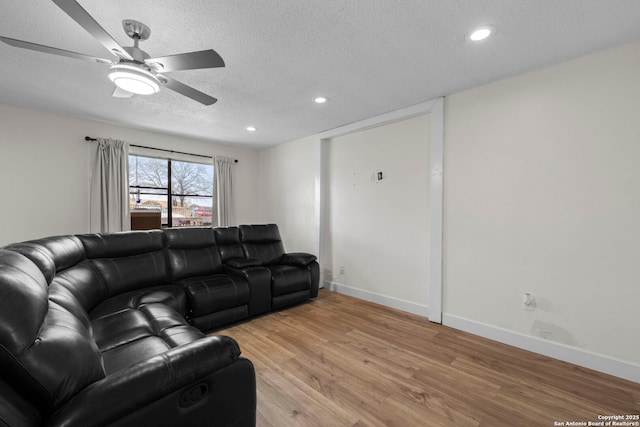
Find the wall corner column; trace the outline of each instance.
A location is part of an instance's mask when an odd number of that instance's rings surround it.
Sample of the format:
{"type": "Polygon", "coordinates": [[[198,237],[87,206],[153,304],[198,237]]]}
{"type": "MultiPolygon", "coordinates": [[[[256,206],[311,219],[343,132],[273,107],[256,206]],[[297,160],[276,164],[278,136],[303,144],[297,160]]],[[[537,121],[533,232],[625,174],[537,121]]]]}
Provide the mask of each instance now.
{"type": "Polygon", "coordinates": [[[431,137],[430,190],[430,211],[428,229],[429,274],[428,278],[429,298],[429,313],[428,317],[431,322],[442,323],[443,287],[443,206],[444,196],[443,187],[444,165],[444,96],[437,99],[431,110],[431,137]]]}

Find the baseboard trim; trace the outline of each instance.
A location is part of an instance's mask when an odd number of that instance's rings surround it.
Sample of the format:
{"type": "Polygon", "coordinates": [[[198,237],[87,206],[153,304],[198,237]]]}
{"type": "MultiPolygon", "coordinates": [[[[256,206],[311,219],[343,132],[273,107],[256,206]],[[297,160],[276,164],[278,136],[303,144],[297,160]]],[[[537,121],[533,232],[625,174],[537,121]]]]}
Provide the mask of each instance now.
{"type": "Polygon", "coordinates": [[[335,282],[324,282],[324,287],[332,291],[351,296],[397,309],[428,318],[429,311],[427,306],[409,301],[357,288],[352,287],[335,282]]]}
{"type": "Polygon", "coordinates": [[[451,314],[443,313],[443,325],[480,336],[509,345],[598,371],[631,381],[640,383],[640,365],[570,346],[486,324],[451,314]]]}

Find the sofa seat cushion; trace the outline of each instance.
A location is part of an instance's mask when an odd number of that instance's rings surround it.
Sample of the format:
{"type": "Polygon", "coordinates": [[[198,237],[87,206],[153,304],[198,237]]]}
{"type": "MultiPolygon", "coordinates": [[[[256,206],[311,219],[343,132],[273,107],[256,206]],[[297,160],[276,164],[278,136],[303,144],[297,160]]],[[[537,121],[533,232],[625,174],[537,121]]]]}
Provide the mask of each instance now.
{"type": "Polygon", "coordinates": [[[272,277],[272,296],[275,297],[301,291],[310,290],[311,286],[311,277],[310,272],[306,268],[290,265],[270,265],[266,267],[271,271],[272,277]]]}
{"type": "Polygon", "coordinates": [[[193,326],[185,325],[186,326],[176,327],[166,330],[159,336],[148,336],[110,349],[102,353],[105,372],[107,376],[115,372],[129,367],[136,363],[141,362],[150,357],[161,354],[172,348],[174,348],[194,342],[206,336],[193,326]]]}
{"type": "Polygon", "coordinates": [[[92,322],[92,327],[95,341],[100,351],[104,352],[137,340],[153,335],[153,329],[147,317],[138,309],[126,309],[100,318],[92,322]]]}
{"type": "Polygon", "coordinates": [[[99,318],[92,321],[92,328],[95,340],[102,355],[107,373],[119,370],[150,357],[164,352],[169,349],[197,340],[205,336],[202,332],[191,326],[187,322],[182,316],[170,307],[160,303],[142,305],[137,309],[129,308],[99,318]]]}
{"type": "Polygon", "coordinates": [[[184,279],[176,282],[184,287],[189,300],[189,304],[191,308],[190,317],[197,317],[206,315],[227,309],[245,305],[249,302],[249,286],[247,280],[240,276],[234,276],[223,274],[215,274],[184,279]]]}
{"type": "Polygon", "coordinates": [[[127,309],[134,309],[146,304],[160,303],[165,304],[184,316],[187,314],[187,299],[184,290],[181,286],[173,285],[162,285],[133,291],[124,293],[110,298],[97,305],[89,314],[92,320],[96,320],[102,317],[127,309]]]}

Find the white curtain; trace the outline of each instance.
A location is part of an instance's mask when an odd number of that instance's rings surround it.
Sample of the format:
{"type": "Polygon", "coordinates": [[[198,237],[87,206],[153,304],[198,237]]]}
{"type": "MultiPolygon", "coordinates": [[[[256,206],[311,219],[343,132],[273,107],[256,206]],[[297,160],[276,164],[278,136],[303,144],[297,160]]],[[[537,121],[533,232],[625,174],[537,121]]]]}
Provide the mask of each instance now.
{"type": "Polygon", "coordinates": [[[129,174],[128,167],[128,145],[125,141],[98,138],[95,145],[95,154],[91,177],[90,210],[90,232],[113,232],[130,230],[128,183],[129,174]]]}
{"type": "Polygon", "coordinates": [[[232,165],[234,160],[230,158],[219,156],[214,156],[214,167],[216,191],[217,221],[217,226],[227,226],[232,225],[231,212],[232,176],[232,165]]]}

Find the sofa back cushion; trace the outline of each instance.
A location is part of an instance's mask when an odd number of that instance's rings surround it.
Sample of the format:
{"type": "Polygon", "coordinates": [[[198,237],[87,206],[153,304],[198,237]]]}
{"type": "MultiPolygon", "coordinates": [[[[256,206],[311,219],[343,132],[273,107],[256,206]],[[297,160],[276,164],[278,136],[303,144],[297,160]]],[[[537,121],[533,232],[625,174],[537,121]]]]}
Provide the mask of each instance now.
{"type": "Polygon", "coordinates": [[[12,244],[4,248],[24,255],[37,265],[43,274],[49,286],[49,297],[64,305],[68,310],[73,311],[77,318],[87,318],[86,313],[105,298],[106,293],[100,277],[88,261],[84,247],[79,238],[75,236],[56,236],[12,244]],[[59,294],[64,294],[64,304],[59,294]]]}
{"type": "Polygon", "coordinates": [[[277,224],[267,224],[265,225],[240,225],[239,227],[241,240],[246,257],[260,260],[263,265],[270,265],[279,263],[284,252],[284,248],[277,224]]]}
{"type": "Polygon", "coordinates": [[[89,322],[87,314],[97,305],[107,298],[107,290],[104,285],[104,281],[99,273],[93,266],[90,260],[83,260],[83,261],[63,271],[59,271],[49,285],[49,298],[65,307],[79,318],[86,317],[88,323],[89,322]]]}
{"type": "Polygon", "coordinates": [[[213,228],[195,227],[193,228],[171,228],[164,231],[166,239],[167,254],[170,276],[173,281],[177,281],[189,277],[193,277],[219,273],[222,271],[222,264],[216,243],[213,228]]]}
{"type": "Polygon", "coordinates": [[[168,277],[166,260],[163,248],[163,232],[158,230],[140,231],[105,234],[94,234],[78,235],[93,266],[99,273],[103,281],[104,294],[102,300],[126,292],[142,288],[166,284],[168,277]]]}
{"type": "Polygon", "coordinates": [[[79,318],[57,302],[50,300],[47,280],[37,265],[21,254],[12,251],[0,249],[0,343],[0,375],[17,390],[26,396],[32,396],[43,411],[51,410],[67,400],[87,385],[104,377],[102,359],[84,319],[85,313],[79,318]]]}
{"type": "Polygon", "coordinates": [[[214,229],[215,240],[223,263],[235,259],[240,259],[245,257],[240,238],[240,232],[238,227],[220,227],[214,229]]]}

